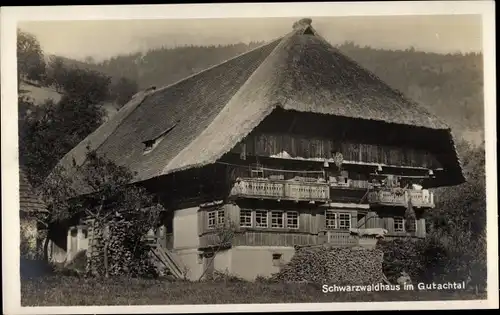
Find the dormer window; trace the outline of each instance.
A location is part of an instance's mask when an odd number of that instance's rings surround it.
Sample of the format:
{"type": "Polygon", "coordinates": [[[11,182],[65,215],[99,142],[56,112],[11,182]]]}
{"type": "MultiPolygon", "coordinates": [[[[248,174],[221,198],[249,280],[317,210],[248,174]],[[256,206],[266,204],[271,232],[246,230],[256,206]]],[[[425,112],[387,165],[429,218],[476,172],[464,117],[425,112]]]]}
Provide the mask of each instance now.
{"type": "Polygon", "coordinates": [[[158,145],[171,130],[176,126],[179,121],[177,121],[177,122],[154,138],[143,141],[144,146],[145,145],[144,149],[143,154],[147,154],[154,150],[158,145]]]}

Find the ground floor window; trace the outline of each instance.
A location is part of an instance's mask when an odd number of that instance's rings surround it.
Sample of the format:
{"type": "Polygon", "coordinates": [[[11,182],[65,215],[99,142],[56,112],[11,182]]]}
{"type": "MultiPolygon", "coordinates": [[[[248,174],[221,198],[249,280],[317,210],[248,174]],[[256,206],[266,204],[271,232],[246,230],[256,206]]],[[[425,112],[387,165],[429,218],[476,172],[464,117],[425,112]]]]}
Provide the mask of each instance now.
{"type": "Polygon", "coordinates": [[[284,212],[280,211],[271,211],[271,227],[274,228],[284,228],[284,222],[283,218],[284,216],[284,212]]]}
{"type": "Polygon", "coordinates": [[[252,211],[250,210],[241,210],[240,213],[240,226],[243,227],[251,227],[252,225],[252,211]]]}
{"type": "Polygon", "coordinates": [[[340,229],[347,230],[351,228],[351,215],[350,213],[346,213],[340,212],[333,210],[330,209],[325,211],[325,227],[328,229],[340,229]]]}
{"type": "Polygon", "coordinates": [[[299,225],[299,216],[298,212],[294,211],[289,211],[291,212],[286,212],[286,227],[290,229],[298,229],[299,225]]]}
{"type": "Polygon", "coordinates": [[[410,229],[407,229],[407,224],[411,222],[407,222],[407,220],[402,217],[395,217],[394,220],[394,231],[397,232],[416,232],[417,230],[417,220],[413,220],[412,219],[413,223],[410,227],[410,229]]]}
{"type": "Polygon", "coordinates": [[[270,210],[257,210],[241,209],[240,212],[240,227],[272,228],[295,229],[299,229],[299,213],[296,211],[270,210]]]}
{"type": "Polygon", "coordinates": [[[267,212],[268,211],[262,210],[259,210],[255,211],[255,227],[266,228],[268,227],[267,212]]]}
{"type": "Polygon", "coordinates": [[[405,231],[404,226],[404,219],[401,217],[395,217],[394,220],[394,231],[397,232],[403,232],[405,231]]]}
{"type": "Polygon", "coordinates": [[[349,229],[351,226],[351,215],[349,214],[343,213],[339,213],[339,228],[342,229],[349,229]]]}
{"type": "Polygon", "coordinates": [[[225,222],[225,213],[223,209],[219,209],[217,210],[208,211],[207,214],[207,224],[208,228],[214,228],[218,225],[223,225],[225,222]]]}

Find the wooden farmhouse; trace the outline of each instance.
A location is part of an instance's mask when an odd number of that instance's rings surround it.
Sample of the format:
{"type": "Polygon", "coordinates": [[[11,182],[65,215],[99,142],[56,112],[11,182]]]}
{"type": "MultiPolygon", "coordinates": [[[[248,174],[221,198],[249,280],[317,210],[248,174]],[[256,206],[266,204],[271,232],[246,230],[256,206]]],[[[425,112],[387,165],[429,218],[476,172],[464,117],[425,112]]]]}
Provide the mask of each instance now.
{"type": "MultiPolygon", "coordinates": [[[[225,271],[249,279],[274,273],[294,255],[294,246],[324,244],[335,246],[356,246],[375,237],[395,238],[402,237],[424,238],[426,234],[424,211],[433,211],[435,197],[429,188],[463,183],[464,177],[449,127],[424,109],[384,83],[373,74],[342,54],[315,31],[308,18],[295,23],[290,33],[271,42],[163,88],[147,90],[138,94],[116,114],[65,156],[59,164],[71,171],[84,164],[87,144],[97,152],[137,173],[135,180],[159,196],[167,210],[162,229],[157,233],[159,246],[173,262],[172,268],[188,270],[190,279],[198,279],[205,269],[225,271]],[[220,224],[230,222],[234,228],[234,236],[229,244],[219,244],[216,236],[220,224]],[[414,217],[407,223],[407,208],[413,209],[414,217]],[[207,262],[217,252],[213,265],[207,262]]],[[[86,232],[76,232],[83,245],[86,232]]],[[[77,187],[82,194],[87,193],[87,187],[77,187]]]]}

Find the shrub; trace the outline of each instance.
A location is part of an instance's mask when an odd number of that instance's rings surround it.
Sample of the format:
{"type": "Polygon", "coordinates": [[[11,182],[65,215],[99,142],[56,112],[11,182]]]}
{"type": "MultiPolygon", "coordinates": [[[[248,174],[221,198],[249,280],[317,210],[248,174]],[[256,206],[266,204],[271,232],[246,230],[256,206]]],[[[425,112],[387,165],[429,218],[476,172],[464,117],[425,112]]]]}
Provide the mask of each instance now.
{"type": "Polygon", "coordinates": [[[403,271],[407,273],[413,281],[425,281],[441,279],[446,272],[446,251],[438,239],[431,237],[424,240],[408,238],[404,238],[387,241],[379,241],[378,246],[384,253],[383,271],[390,282],[395,282],[403,271]]]}
{"type": "Polygon", "coordinates": [[[423,268],[419,252],[421,248],[420,244],[421,240],[415,240],[411,238],[406,238],[402,239],[398,239],[387,241],[379,241],[377,245],[384,253],[383,266],[383,271],[387,278],[391,283],[395,283],[397,279],[403,271],[407,273],[413,281],[414,280],[420,279],[423,272],[423,268]]]}

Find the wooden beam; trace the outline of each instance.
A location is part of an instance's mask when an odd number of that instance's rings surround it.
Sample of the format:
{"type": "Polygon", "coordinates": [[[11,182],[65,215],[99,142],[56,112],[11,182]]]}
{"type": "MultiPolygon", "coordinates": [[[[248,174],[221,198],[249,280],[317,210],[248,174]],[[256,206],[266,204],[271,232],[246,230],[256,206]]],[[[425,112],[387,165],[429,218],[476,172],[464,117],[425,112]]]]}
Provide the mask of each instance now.
{"type": "Polygon", "coordinates": [[[339,203],[331,202],[333,203],[329,203],[325,204],[319,206],[322,207],[341,208],[358,209],[370,209],[370,206],[367,204],[348,203],[339,203]]]}

